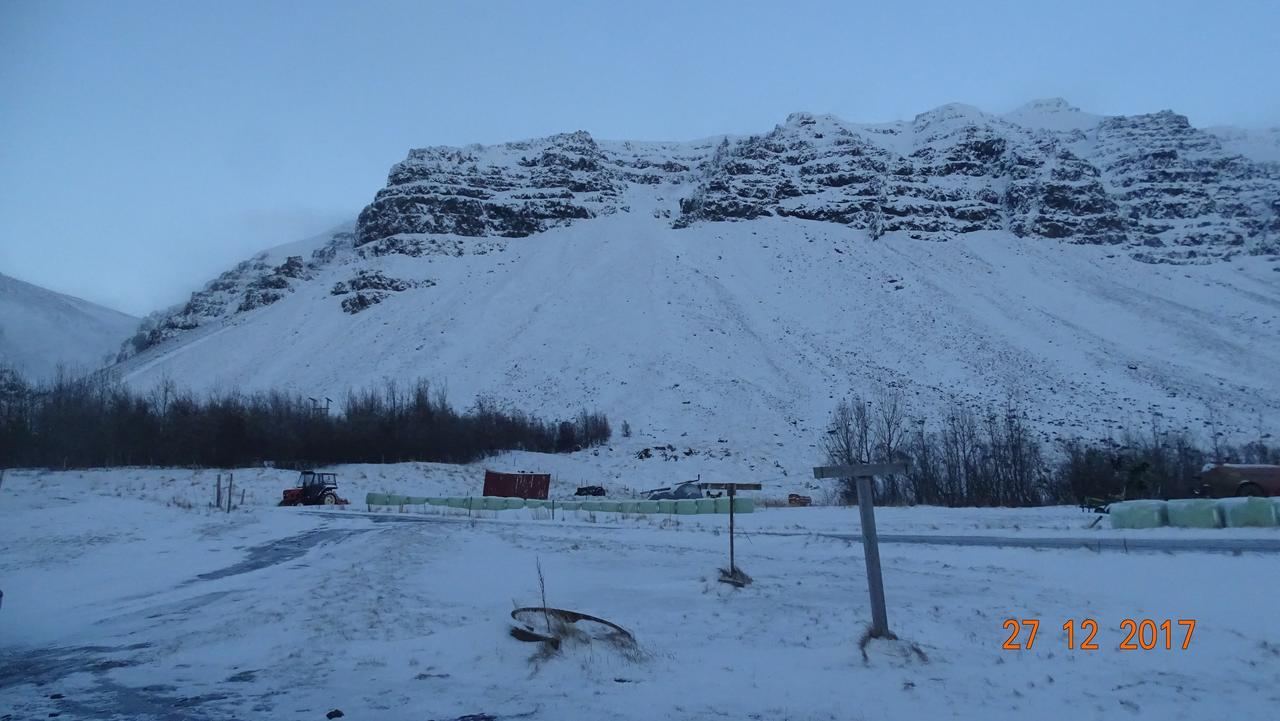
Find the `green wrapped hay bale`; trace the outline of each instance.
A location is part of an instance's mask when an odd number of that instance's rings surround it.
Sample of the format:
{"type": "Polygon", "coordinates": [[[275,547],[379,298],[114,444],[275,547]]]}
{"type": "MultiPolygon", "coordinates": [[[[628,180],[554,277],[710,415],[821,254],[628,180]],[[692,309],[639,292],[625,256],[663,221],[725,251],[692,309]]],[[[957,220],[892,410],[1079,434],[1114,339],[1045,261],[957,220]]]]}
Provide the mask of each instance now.
{"type": "Polygon", "coordinates": [[[691,499],[682,499],[674,501],[676,515],[692,515],[698,513],[698,504],[697,500],[691,499]]]}
{"type": "Polygon", "coordinates": [[[553,506],[554,510],[568,512],[575,512],[579,510],[582,504],[580,501],[553,501],[553,506]]]}
{"type": "Polygon", "coordinates": [[[733,509],[735,513],[754,513],[754,498],[748,497],[735,497],[733,500],[733,509]]]}
{"type": "Polygon", "coordinates": [[[436,506],[447,506],[447,498],[441,497],[430,497],[427,499],[429,505],[436,506]]]}
{"type": "Polygon", "coordinates": [[[409,505],[425,505],[428,503],[428,499],[425,497],[408,497],[405,502],[409,505]]]}
{"type": "Polygon", "coordinates": [[[616,513],[621,511],[621,503],[617,501],[601,501],[599,504],[599,510],[603,512],[611,512],[616,513]]]}
{"type": "Polygon", "coordinates": [[[649,500],[636,502],[636,512],[644,514],[655,514],[659,512],[660,506],[660,501],[650,501],[649,500]]]}
{"type": "Polygon", "coordinates": [[[728,514],[730,510],[731,499],[727,497],[722,497],[714,499],[714,512],[718,514],[728,514]]]}
{"type": "Polygon", "coordinates": [[[1117,529],[1137,529],[1162,527],[1167,524],[1167,503],[1159,500],[1136,500],[1114,503],[1109,506],[1109,512],[1112,528],[1117,529]]]}
{"type": "Polygon", "coordinates": [[[1276,512],[1275,505],[1271,499],[1256,497],[1243,497],[1221,499],[1217,501],[1218,507],[1226,527],[1268,527],[1276,525],[1276,512]]]}
{"type": "Polygon", "coordinates": [[[718,499],[708,498],[700,498],[695,500],[696,504],[696,513],[701,514],[712,514],[716,512],[716,506],[715,501],[718,499]]]}
{"type": "Polygon", "coordinates": [[[509,497],[505,499],[505,509],[510,510],[521,509],[525,507],[526,503],[525,499],[517,497],[509,497]]]}
{"type": "Polygon", "coordinates": [[[620,512],[627,514],[634,514],[638,512],[637,501],[622,501],[620,504],[620,512]]]}
{"type": "Polygon", "coordinates": [[[580,510],[588,512],[594,512],[599,510],[599,501],[583,501],[579,503],[580,510]]]}
{"type": "Polygon", "coordinates": [[[391,505],[386,502],[386,498],[385,494],[371,492],[366,494],[366,506],[378,506],[391,505]]]}
{"type": "Polygon", "coordinates": [[[1186,528],[1218,528],[1222,526],[1222,521],[1216,501],[1209,499],[1180,499],[1167,501],[1167,510],[1168,524],[1173,527],[1186,528]]]}
{"type": "Polygon", "coordinates": [[[672,499],[665,499],[657,501],[658,507],[658,512],[668,514],[676,513],[676,501],[672,499]]]}
{"type": "Polygon", "coordinates": [[[526,499],[524,502],[524,507],[532,509],[537,509],[547,507],[550,502],[538,499],[526,499]]]}

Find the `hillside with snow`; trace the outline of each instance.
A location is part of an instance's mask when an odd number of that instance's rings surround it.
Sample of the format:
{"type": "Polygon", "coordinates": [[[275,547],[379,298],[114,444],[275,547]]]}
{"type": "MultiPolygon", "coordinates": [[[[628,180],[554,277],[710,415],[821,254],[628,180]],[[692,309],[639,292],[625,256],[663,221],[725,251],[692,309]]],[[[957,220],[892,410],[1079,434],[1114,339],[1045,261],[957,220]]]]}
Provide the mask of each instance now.
{"type": "Polygon", "coordinates": [[[1103,118],[1050,99],[1001,116],[951,104],[903,122],[868,125],[798,112],[764,135],[675,143],[598,141],[582,132],[496,146],[413,149],[351,228],[250,259],[212,281],[183,306],[148,319],[118,370],[127,382],[144,388],[167,376],[197,388],[250,390],[282,387],[338,399],[347,388],[422,377],[443,386],[459,406],[483,395],[549,418],[593,407],[658,442],[744,449],[803,465],[837,398],[899,389],[916,417],[935,415],[952,403],[974,407],[1014,403],[1048,436],[1104,436],[1125,428],[1179,428],[1249,437],[1280,425],[1280,165],[1239,152],[1228,134],[1198,130],[1174,112],[1103,118]]]}
{"type": "Polygon", "coordinates": [[[49,378],[60,365],[72,370],[90,370],[102,367],[115,357],[121,343],[136,330],[138,319],[129,315],[0,274],[0,364],[13,367],[29,378],[49,378]]]}

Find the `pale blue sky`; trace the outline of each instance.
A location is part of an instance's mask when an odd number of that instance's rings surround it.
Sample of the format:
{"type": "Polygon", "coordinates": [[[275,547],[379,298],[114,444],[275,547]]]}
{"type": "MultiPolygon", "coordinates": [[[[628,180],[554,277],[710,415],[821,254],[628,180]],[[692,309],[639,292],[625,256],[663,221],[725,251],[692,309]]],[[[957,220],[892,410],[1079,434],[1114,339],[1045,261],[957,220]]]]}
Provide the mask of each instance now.
{"type": "Polygon", "coordinates": [[[386,170],[413,146],[505,141],[585,128],[599,138],[674,139],[766,131],[792,111],[830,112],[857,121],[899,120],[952,100],[1002,113],[1036,97],[1062,96],[1086,110],[1107,115],[1177,109],[1197,124],[1274,125],[1280,123],[1280,3],[1263,1],[1035,2],[603,2],[64,2],[0,0],[0,272],[139,314],[182,300],[205,280],[259,249],[311,235],[355,215],[385,181],[386,170]]]}

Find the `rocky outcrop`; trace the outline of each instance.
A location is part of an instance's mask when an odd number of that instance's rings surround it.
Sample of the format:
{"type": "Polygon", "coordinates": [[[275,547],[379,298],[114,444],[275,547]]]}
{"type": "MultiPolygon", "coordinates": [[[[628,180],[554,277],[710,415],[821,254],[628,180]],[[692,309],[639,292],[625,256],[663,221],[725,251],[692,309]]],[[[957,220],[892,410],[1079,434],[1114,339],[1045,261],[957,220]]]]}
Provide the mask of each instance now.
{"type": "Polygon", "coordinates": [[[153,314],[144,319],[135,335],[123,345],[117,360],[123,360],[148,348],[185,332],[275,303],[293,291],[297,285],[311,278],[315,270],[332,262],[345,250],[351,247],[354,237],[350,232],[333,233],[326,242],[312,252],[310,261],[299,255],[287,255],[278,263],[271,252],[261,253],[221,274],[199,291],[193,293],[187,302],[169,310],[153,314]]]}
{"type": "Polygon", "coordinates": [[[603,152],[589,134],[581,131],[534,141],[485,147],[415,149],[389,172],[388,184],[359,215],[356,244],[360,246],[402,233],[518,237],[615,210],[622,186],[604,160],[603,152]]]}
{"type": "Polygon", "coordinates": [[[330,290],[331,295],[344,296],[341,302],[341,307],[344,312],[354,314],[369,308],[398,293],[414,288],[430,287],[437,284],[432,280],[412,281],[389,277],[379,270],[360,270],[348,280],[336,283],[330,290]]]}

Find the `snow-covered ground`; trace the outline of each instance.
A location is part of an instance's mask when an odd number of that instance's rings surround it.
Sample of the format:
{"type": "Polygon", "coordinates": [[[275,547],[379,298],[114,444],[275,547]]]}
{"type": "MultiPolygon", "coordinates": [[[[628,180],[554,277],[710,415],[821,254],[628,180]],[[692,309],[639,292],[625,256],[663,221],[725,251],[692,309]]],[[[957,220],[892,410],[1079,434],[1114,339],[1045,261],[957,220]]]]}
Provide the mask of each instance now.
{"type": "MultiPolygon", "coordinates": [[[[266,469],[235,471],[246,504],[230,514],[209,509],[213,471],[124,469],[115,471],[8,473],[0,494],[0,587],[5,591],[0,628],[0,717],[102,719],[320,719],[336,707],[352,719],[454,719],[469,714],[540,719],[844,719],[1271,718],[1280,698],[1280,622],[1272,611],[1277,590],[1274,555],[1049,551],[886,544],[881,547],[891,625],[901,641],[872,641],[864,658],[857,645],[869,615],[861,547],[813,535],[779,536],[758,531],[856,528],[850,508],[773,509],[743,517],[738,561],[756,583],[738,591],[714,581],[727,552],[722,519],[535,519],[522,512],[496,520],[271,507],[291,473],[266,469]],[[605,617],[634,632],[642,653],[637,657],[601,643],[569,644],[557,655],[536,660],[537,649],[507,636],[512,607],[540,604],[539,564],[549,604],[605,617]],[[1197,619],[1191,646],[1121,652],[1125,619],[1197,619]],[[1063,621],[1096,618],[1098,651],[1067,650],[1063,621]],[[1010,617],[1042,621],[1032,650],[1002,650],[1010,617]]],[[[1090,517],[1073,508],[1014,510],[879,509],[882,532],[1117,534],[1081,528],[1090,517]]],[[[366,490],[474,493],[480,468],[406,464],[341,467],[344,493],[358,502],[366,490]]],[[[1280,537],[1277,529],[1255,529],[1253,536],[1280,537]]]]}

